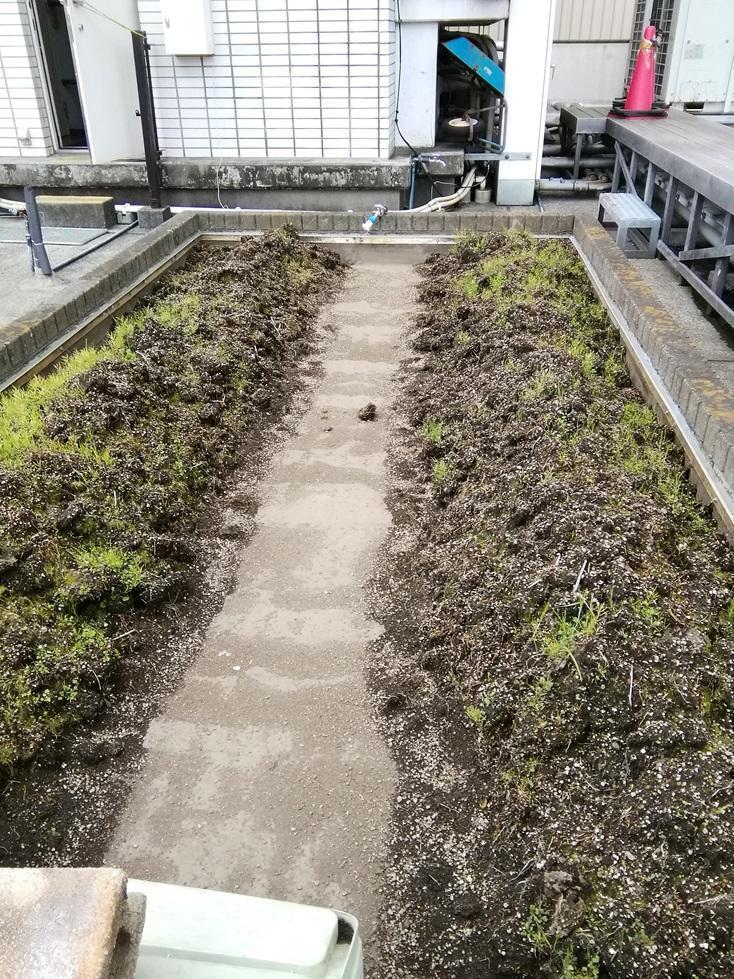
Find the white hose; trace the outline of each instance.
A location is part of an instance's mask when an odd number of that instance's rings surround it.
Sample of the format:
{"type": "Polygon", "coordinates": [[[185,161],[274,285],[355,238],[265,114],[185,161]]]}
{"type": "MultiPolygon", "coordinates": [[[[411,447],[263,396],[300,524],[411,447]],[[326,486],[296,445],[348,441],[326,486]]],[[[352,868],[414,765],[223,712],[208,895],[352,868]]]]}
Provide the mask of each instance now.
{"type": "Polygon", "coordinates": [[[606,191],[611,189],[611,181],[602,180],[584,179],[544,178],[537,181],[537,189],[543,192],[566,191],[564,192],[599,191],[606,191]]]}
{"type": "Polygon", "coordinates": [[[7,210],[13,215],[17,215],[25,212],[26,210],[25,202],[6,199],[0,197],[0,208],[7,210]]]}
{"type": "Polygon", "coordinates": [[[398,213],[428,213],[436,211],[440,211],[459,203],[469,194],[475,183],[479,182],[476,177],[476,169],[474,166],[465,176],[458,190],[451,194],[440,198],[435,198],[427,203],[418,207],[401,211],[398,213]]]}
{"type": "MultiPolygon", "coordinates": [[[[421,206],[404,210],[399,213],[425,213],[439,211],[459,203],[465,198],[475,184],[480,182],[485,178],[476,178],[476,168],[472,168],[465,176],[458,190],[447,196],[436,198],[421,206]]],[[[222,209],[218,207],[177,206],[173,205],[169,207],[172,213],[182,213],[199,211],[210,212],[218,212],[222,209]]],[[[136,213],[143,205],[126,204],[114,206],[117,213],[136,213]]],[[[245,210],[241,208],[232,208],[232,210],[245,210]]]]}

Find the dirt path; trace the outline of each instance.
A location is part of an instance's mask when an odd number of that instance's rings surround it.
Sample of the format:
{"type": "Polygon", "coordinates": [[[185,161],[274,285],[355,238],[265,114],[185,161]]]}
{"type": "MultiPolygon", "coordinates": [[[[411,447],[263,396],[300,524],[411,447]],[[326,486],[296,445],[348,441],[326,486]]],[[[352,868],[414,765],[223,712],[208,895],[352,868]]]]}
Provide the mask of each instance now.
{"type": "Polygon", "coordinates": [[[321,324],[335,333],[327,342],[323,372],[296,435],[281,448],[263,485],[255,535],[242,556],[235,587],[208,631],[204,649],[164,713],[148,729],[145,764],[106,859],[139,877],[343,907],[357,913],[369,935],[377,908],[378,872],[394,774],[390,758],[371,721],[363,674],[365,648],[381,628],[366,615],[362,588],[391,520],[384,501],[386,410],[393,396],[393,374],[401,354],[401,328],[412,309],[413,269],[390,260],[358,264],[349,274],[340,301],[325,311],[321,324]],[[377,420],[361,422],[356,413],[369,401],[377,404],[377,420]]]}

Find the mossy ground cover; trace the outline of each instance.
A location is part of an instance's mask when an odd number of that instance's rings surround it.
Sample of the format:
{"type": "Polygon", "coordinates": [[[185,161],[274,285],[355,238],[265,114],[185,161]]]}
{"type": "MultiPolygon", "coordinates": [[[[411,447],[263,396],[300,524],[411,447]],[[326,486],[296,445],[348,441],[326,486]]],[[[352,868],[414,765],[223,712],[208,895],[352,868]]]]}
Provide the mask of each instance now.
{"type": "Polygon", "coordinates": [[[631,384],[621,345],[570,244],[514,233],[462,239],[449,256],[428,260],[402,405],[409,430],[393,450],[395,545],[388,551],[378,604],[387,632],[375,651],[374,683],[400,772],[381,938],[384,974],[397,977],[555,977],[559,979],[702,979],[731,976],[734,959],[734,563],[731,550],[690,488],[680,452],[631,384]]]}
{"type": "Polygon", "coordinates": [[[200,250],[162,283],[153,300],[119,321],[104,347],[76,352],[50,374],[0,398],[0,775],[18,770],[20,764],[46,750],[79,718],[90,719],[106,701],[121,659],[136,646],[135,615],[183,596],[196,558],[196,523],[208,501],[233,469],[245,460],[250,443],[298,357],[308,349],[317,308],[339,277],[340,265],[333,253],[302,244],[288,229],[228,249],[200,250]]]}

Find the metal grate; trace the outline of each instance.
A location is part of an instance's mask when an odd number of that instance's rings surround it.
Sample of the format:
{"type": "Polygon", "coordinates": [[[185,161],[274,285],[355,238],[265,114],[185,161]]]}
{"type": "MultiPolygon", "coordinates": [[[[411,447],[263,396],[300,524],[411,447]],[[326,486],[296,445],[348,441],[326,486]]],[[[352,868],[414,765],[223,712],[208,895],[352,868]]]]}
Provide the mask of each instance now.
{"type": "Polygon", "coordinates": [[[644,28],[649,24],[653,24],[657,28],[659,43],[656,53],[655,92],[656,99],[661,96],[666,59],[670,40],[674,9],[678,0],[637,0],[634,12],[627,75],[627,86],[629,86],[644,28]]]}

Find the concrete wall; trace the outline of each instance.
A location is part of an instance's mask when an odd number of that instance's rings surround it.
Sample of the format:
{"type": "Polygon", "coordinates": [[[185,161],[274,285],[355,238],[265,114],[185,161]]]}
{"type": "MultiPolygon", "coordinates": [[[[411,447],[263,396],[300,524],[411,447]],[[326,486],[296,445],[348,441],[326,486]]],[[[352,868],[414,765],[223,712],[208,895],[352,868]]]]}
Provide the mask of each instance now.
{"type": "Polygon", "coordinates": [[[628,56],[628,41],[610,41],[606,43],[590,41],[572,43],[554,42],[551,58],[551,75],[549,87],[549,100],[554,103],[560,101],[610,102],[623,94],[628,56]]]}
{"type": "Polygon", "coordinates": [[[211,157],[388,158],[393,150],[391,119],[394,113],[395,49],[394,0],[211,0],[215,47],[212,56],[170,56],[165,51],[159,0],[138,0],[141,24],[152,43],[151,59],[160,145],[165,157],[211,157]]]}
{"type": "Polygon", "coordinates": [[[0,0],[0,155],[28,157],[46,156],[53,151],[50,123],[42,93],[40,69],[32,40],[27,3],[23,0],[0,0]]]}
{"type": "Polygon", "coordinates": [[[635,0],[558,0],[551,63],[549,98],[551,102],[566,101],[608,102],[623,94],[635,0]]]}

